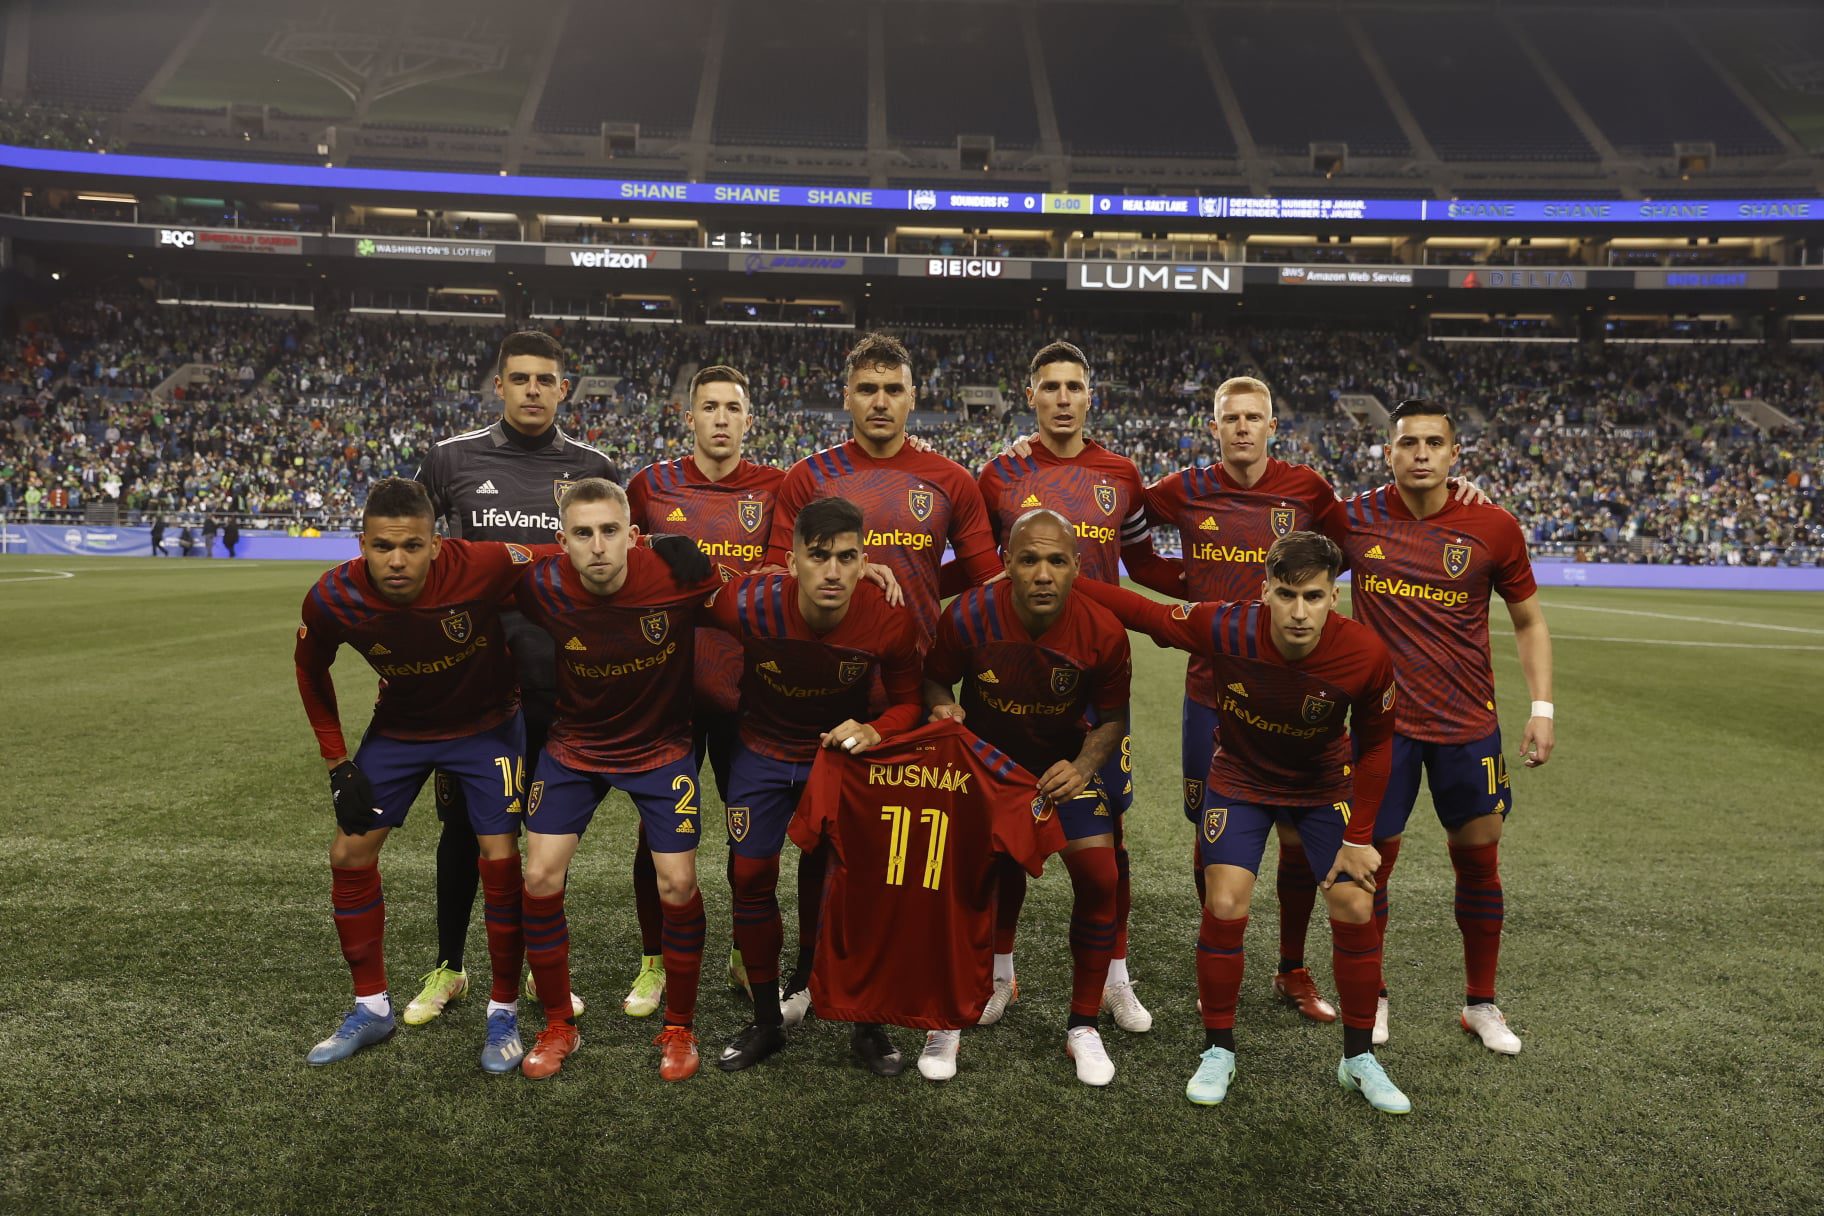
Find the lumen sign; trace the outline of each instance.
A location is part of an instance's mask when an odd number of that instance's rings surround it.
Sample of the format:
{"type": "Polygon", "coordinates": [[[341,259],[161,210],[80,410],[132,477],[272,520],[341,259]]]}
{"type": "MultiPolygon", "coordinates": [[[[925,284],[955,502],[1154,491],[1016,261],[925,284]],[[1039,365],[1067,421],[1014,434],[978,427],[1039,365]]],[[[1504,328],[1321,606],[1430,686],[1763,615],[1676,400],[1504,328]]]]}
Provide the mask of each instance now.
{"type": "Polygon", "coordinates": [[[1070,289],[1131,292],[1157,292],[1187,294],[1236,293],[1242,290],[1241,267],[1227,264],[1188,265],[1103,261],[1072,262],[1069,270],[1068,285],[1070,289]]]}

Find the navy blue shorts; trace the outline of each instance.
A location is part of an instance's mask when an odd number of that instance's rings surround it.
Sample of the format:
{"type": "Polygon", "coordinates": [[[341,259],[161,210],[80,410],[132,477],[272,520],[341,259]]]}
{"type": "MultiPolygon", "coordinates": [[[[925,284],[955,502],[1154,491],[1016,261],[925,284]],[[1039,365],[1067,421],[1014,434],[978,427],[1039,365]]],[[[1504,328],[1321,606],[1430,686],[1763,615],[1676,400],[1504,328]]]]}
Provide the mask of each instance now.
{"type": "MultiPolygon", "coordinates": [[[[1097,779],[1102,789],[1105,806],[1111,816],[1118,817],[1125,814],[1131,807],[1133,798],[1132,759],[1132,735],[1124,734],[1118,749],[1098,771],[1097,779]]],[[[1086,716],[1092,727],[1100,721],[1092,705],[1086,716]]]]}
{"type": "Polygon", "coordinates": [[[1257,874],[1265,846],[1275,824],[1288,825],[1297,830],[1312,873],[1319,882],[1328,876],[1342,843],[1350,812],[1348,802],[1310,806],[1271,806],[1231,800],[1218,791],[1206,791],[1199,819],[1198,852],[1200,866],[1219,864],[1237,866],[1257,874]]]}
{"type": "Polygon", "coordinates": [[[489,731],[447,740],[405,740],[370,732],[364,738],[353,759],[372,785],[375,805],[382,812],[375,817],[375,827],[399,827],[433,771],[448,775],[463,791],[470,823],[477,835],[517,834],[524,792],[524,720],[518,712],[489,731]]]}
{"type": "Polygon", "coordinates": [[[1498,729],[1483,739],[1469,744],[1444,744],[1424,742],[1396,733],[1393,738],[1391,771],[1386,793],[1377,816],[1373,837],[1379,841],[1403,834],[1416,801],[1422,768],[1425,773],[1439,821],[1449,831],[1488,814],[1507,815],[1513,808],[1513,796],[1498,729]]]}
{"type": "Polygon", "coordinates": [[[1056,807],[1060,824],[1067,840],[1071,841],[1116,833],[1118,815],[1109,804],[1102,787],[1102,779],[1099,774],[1081,793],[1056,807]]]}
{"type": "Polygon", "coordinates": [[[1199,823],[1204,799],[1205,783],[1215,749],[1215,739],[1219,723],[1218,712],[1215,708],[1199,704],[1187,696],[1183,700],[1181,724],[1181,768],[1183,783],[1185,817],[1194,824],[1199,823]]]}
{"type": "Polygon", "coordinates": [[[726,802],[726,817],[730,851],[740,856],[763,859],[778,856],[813,766],[809,762],[797,763],[764,756],[737,742],[731,764],[729,793],[726,802]]]}
{"type": "Polygon", "coordinates": [[[540,754],[526,804],[526,828],[529,833],[555,835],[585,833],[599,804],[616,788],[627,793],[636,807],[652,853],[678,853],[698,847],[700,810],[694,755],[688,755],[650,770],[630,772],[594,772],[574,770],[556,759],[547,749],[540,754]]]}

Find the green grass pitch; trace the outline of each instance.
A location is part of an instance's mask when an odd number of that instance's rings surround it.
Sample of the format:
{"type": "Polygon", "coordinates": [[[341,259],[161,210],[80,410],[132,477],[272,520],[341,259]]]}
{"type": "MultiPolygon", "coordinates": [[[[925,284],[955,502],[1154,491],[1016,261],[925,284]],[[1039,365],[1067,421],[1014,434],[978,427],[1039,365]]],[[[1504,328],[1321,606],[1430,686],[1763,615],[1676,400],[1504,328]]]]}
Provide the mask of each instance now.
{"type": "MultiPolygon", "coordinates": [[[[1119,1076],[1104,1092],[1078,1085],[1062,1050],[1068,979],[1068,885],[1056,865],[1032,888],[1019,949],[1023,997],[999,1027],[967,1033],[955,1081],[877,1080],[848,1063],[843,1028],[813,1021],[775,1061],[749,1074],[660,1083],[650,1024],[617,1010],[638,953],[627,878],[632,812],[617,794],[582,847],[570,897],[576,987],[590,1000],[581,1054],[550,1084],[480,1074],[481,997],[329,1070],[306,1069],[302,1056],[350,1003],[326,901],[327,782],[296,696],[289,655],[308,564],[0,558],[0,696],[10,808],[0,851],[0,905],[8,951],[0,991],[0,1211],[918,1211],[1799,1212],[1824,1205],[1824,1030],[1818,686],[1824,682],[1824,613],[1818,596],[1549,590],[1543,596],[1556,637],[1560,754],[1542,771],[1513,770],[1517,803],[1502,861],[1509,908],[1500,1000],[1527,1046],[1516,1059],[1490,1055],[1456,1029],[1462,970],[1441,831],[1421,805],[1396,877],[1389,959],[1395,1037],[1382,1056],[1417,1108],[1407,1119],[1380,1117],[1334,1082],[1340,1030],[1300,1024],[1267,989],[1276,930],[1270,862],[1249,933],[1238,1083],[1223,1108],[1193,1108],[1181,1095],[1203,1041],[1193,1005],[1193,910],[1176,768],[1181,659],[1136,639],[1133,972],[1157,1025],[1143,1037],[1104,1027],[1119,1076]]],[[[424,801],[385,854],[393,996],[403,1002],[432,959],[432,815],[424,801]]],[[[712,927],[698,1027],[711,1054],[739,1027],[739,1010],[720,984],[728,910],[721,839],[709,832],[701,862],[712,927]]],[[[1499,609],[1495,659],[1511,746],[1527,699],[1499,609]]],[[[358,655],[339,660],[346,728],[358,734],[374,682],[358,655]]],[[[1326,990],[1329,951],[1320,911],[1309,954],[1326,990]]],[[[469,938],[473,975],[488,966],[479,922],[469,938]]]]}

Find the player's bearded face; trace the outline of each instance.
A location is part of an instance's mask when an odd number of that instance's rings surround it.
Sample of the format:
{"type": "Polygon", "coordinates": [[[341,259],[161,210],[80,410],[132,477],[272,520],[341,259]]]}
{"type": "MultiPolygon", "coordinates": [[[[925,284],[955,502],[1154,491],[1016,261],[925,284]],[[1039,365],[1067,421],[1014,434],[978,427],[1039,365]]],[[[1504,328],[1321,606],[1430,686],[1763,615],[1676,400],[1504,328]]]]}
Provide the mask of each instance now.
{"type": "Polygon", "coordinates": [[[1080,365],[1068,362],[1043,364],[1028,389],[1028,399],[1035,413],[1040,432],[1054,438],[1066,439],[1074,437],[1082,431],[1090,405],[1090,396],[1087,371],[1080,365]]]}
{"type": "Polygon", "coordinates": [[[743,389],[731,382],[717,382],[699,386],[685,420],[692,429],[697,449],[712,458],[725,458],[738,452],[751,421],[748,402],[743,389]]]}
{"type": "Polygon", "coordinates": [[[421,593],[441,544],[430,518],[370,517],[364,520],[360,546],[370,581],[385,599],[397,604],[411,603],[421,593]]]}
{"type": "Polygon", "coordinates": [[[1032,525],[1023,532],[1007,554],[1006,567],[1017,603],[1031,616],[1043,619],[1049,618],[1061,611],[1080,569],[1080,564],[1075,545],[1054,527],[1032,525]]]}
{"type": "Polygon", "coordinates": [[[848,604],[865,570],[866,556],[858,533],[844,533],[835,537],[806,541],[795,537],[787,568],[816,607],[825,611],[839,610],[848,604]]]}
{"type": "Polygon", "coordinates": [[[526,435],[539,435],[554,424],[557,410],[570,391],[570,382],[561,376],[561,370],[556,360],[530,355],[510,356],[495,379],[495,393],[503,401],[503,416],[508,425],[526,435]]]}
{"type": "Polygon", "coordinates": [[[1406,490],[1423,491],[1445,484],[1460,453],[1450,423],[1442,416],[1417,415],[1400,419],[1396,424],[1393,436],[1387,447],[1387,460],[1396,484],[1406,490]]]}
{"type": "Polygon", "coordinates": [[[572,565],[586,589],[596,594],[607,595],[619,590],[626,578],[628,550],[638,537],[638,529],[630,526],[625,509],[619,502],[572,503],[566,514],[560,540],[572,565]]]}
{"type": "Polygon", "coordinates": [[[1269,438],[1277,431],[1277,419],[1272,416],[1270,401],[1259,393],[1229,393],[1216,403],[1211,429],[1218,444],[1222,461],[1232,467],[1247,468],[1267,458],[1269,438]]]}
{"type": "Polygon", "coordinates": [[[914,399],[910,367],[901,365],[897,367],[878,366],[857,368],[849,379],[845,393],[845,407],[851,416],[857,436],[878,443],[888,443],[902,436],[914,399]]]}
{"type": "Polygon", "coordinates": [[[1286,657],[1300,657],[1316,646],[1329,615],[1337,603],[1338,589],[1334,580],[1321,570],[1313,576],[1295,583],[1282,582],[1272,578],[1265,580],[1262,597],[1269,610],[1271,635],[1276,646],[1286,657]]]}

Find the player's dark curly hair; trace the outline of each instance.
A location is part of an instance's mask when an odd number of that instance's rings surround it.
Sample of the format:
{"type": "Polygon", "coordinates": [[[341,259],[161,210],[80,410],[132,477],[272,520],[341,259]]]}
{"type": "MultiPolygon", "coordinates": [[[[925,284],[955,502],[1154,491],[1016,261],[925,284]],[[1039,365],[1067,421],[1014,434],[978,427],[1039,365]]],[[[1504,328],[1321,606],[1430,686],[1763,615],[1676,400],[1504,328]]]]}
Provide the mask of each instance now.
{"type": "Polygon", "coordinates": [[[561,373],[565,359],[565,353],[561,344],[550,334],[537,330],[522,330],[510,334],[503,340],[498,352],[495,375],[503,374],[508,358],[515,356],[532,356],[551,359],[556,362],[561,373]]]}
{"type": "Polygon", "coordinates": [[[1269,578],[1285,584],[1303,583],[1321,573],[1334,581],[1343,568],[1344,558],[1339,546],[1325,535],[1311,531],[1294,531],[1278,539],[1269,549],[1266,559],[1266,572],[1269,578]]]}
{"type": "Polygon", "coordinates": [[[870,332],[863,335],[849,352],[843,365],[843,378],[845,383],[851,379],[858,368],[911,368],[911,354],[902,342],[888,335],[876,332],[870,332]]]}
{"type": "Polygon", "coordinates": [[[363,527],[370,518],[386,518],[435,519],[435,510],[423,485],[414,480],[389,476],[374,482],[369,491],[363,510],[363,527]]]}
{"type": "Polygon", "coordinates": [[[846,533],[863,534],[863,515],[860,507],[846,498],[827,497],[815,500],[800,509],[794,522],[793,533],[796,542],[807,545],[829,541],[846,533]]]}
{"type": "Polygon", "coordinates": [[[1029,379],[1036,381],[1042,368],[1050,364],[1063,362],[1074,363],[1082,367],[1087,377],[1091,368],[1081,348],[1067,341],[1059,340],[1048,344],[1038,351],[1032,358],[1029,365],[1029,379]]]}

